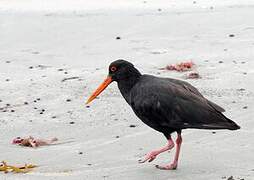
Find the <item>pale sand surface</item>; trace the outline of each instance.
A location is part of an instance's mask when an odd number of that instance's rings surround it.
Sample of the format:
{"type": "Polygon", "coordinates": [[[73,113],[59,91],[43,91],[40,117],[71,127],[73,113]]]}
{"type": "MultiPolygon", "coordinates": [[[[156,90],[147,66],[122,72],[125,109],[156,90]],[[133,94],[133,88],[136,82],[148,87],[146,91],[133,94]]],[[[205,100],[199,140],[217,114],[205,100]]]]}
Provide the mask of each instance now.
{"type": "Polygon", "coordinates": [[[89,3],[84,1],[49,1],[38,1],[0,1],[0,109],[0,130],[1,134],[0,147],[0,159],[13,164],[33,163],[40,166],[29,174],[16,175],[0,173],[0,180],[28,179],[35,180],[47,179],[58,180],[98,180],[102,179],[119,180],[188,180],[221,179],[232,175],[236,179],[254,180],[254,174],[254,110],[254,1],[195,1],[170,2],[156,1],[106,1],[89,3]],[[161,134],[149,128],[138,119],[121,96],[115,82],[104,93],[87,108],[85,104],[86,99],[106,76],[109,62],[120,58],[132,61],[141,72],[161,76],[183,79],[185,73],[157,70],[169,64],[187,60],[193,60],[202,78],[188,81],[198,88],[208,98],[226,109],[226,115],[237,122],[243,128],[238,131],[223,131],[187,130],[183,132],[183,146],[178,171],[163,171],[155,169],[154,164],[168,163],[173,157],[173,153],[164,153],[153,162],[141,165],[136,162],[149,151],[165,144],[166,140],[161,134]],[[34,149],[20,147],[9,144],[14,137],[29,135],[43,138],[58,137],[63,144],[34,149]],[[71,77],[79,77],[63,82],[62,79],[71,77]],[[135,129],[128,126],[132,124],[136,125],[135,129]],[[10,104],[5,113],[6,104],[10,104]],[[118,35],[121,40],[115,40],[118,35]],[[233,33],[235,37],[228,37],[233,33]],[[45,113],[40,114],[43,108],[45,113]]]}

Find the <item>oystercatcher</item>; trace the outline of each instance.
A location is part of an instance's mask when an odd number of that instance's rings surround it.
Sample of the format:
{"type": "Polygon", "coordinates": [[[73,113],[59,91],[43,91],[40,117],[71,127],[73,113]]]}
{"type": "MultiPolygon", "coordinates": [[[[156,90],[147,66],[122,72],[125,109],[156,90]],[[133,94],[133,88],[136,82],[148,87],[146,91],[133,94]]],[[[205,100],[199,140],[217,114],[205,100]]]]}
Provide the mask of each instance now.
{"type": "Polygon", "coordinates": [[[191,128],[202,129],[211,129],[209,130],[221,129],[236,130],[241,127],[221,113],[226,111],[221,107],[205,98],[197,89],[187,82],[170,78],[162,78],[150,75],[143,75],[136,69],[132,63],[124,60],[116,60],[110,64],[108,77],[105,80],[90,97],[87,102],[87,104],[96,98],[111,82],[116,81],[119,89],[126,102],[130,105],[134,112],[139,118],[143,122],[150,127],[164,134],[168,141],[167,145],[159,149],[152,151],[146,155],[144,159],[139,161],[141,163],[153,161],[160,153],[170,150],[176,145],[176,150],[173,162],[162,166],[160,165],[156,165],[157,168],[167,170],[177,169],[179,155],[182,142],[182,138],[181,133],[183,129],[191,128]],[[177,138],[174,145],[173,140],[170,135],[174,132],[177,132],[177,138]]]}

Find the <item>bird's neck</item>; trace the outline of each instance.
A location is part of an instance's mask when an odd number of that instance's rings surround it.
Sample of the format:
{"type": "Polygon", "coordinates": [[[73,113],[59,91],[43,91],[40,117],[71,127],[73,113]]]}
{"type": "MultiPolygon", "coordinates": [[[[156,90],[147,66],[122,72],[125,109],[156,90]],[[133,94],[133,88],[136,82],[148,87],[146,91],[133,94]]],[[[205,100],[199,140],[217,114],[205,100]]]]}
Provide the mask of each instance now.
{"type": "Polygon", "coordinates": [[[127,73],[130,74],[126,76],[122,79],[117,82],[118,86],[119,89],[122,95],[129,104],[129,97],[131,90],[140,79],[141,75],[142,76],[140,72],[136,69],[134,67],[131,71],[131,72],[127,73]]]}

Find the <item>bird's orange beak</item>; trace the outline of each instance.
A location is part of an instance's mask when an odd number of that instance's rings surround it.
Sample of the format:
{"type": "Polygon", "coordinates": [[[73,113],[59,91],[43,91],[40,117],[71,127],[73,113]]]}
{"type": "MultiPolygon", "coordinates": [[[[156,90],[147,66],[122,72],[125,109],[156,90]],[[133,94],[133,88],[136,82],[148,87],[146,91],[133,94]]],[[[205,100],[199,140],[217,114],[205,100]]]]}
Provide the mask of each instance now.
{"type": "Polygon", "coordinates": [[[112,82],[112,79],[109,75],[104,81],[94,92],[89,98],[86,103],[87,104],[94,100],[108,85],[112,82]]]}

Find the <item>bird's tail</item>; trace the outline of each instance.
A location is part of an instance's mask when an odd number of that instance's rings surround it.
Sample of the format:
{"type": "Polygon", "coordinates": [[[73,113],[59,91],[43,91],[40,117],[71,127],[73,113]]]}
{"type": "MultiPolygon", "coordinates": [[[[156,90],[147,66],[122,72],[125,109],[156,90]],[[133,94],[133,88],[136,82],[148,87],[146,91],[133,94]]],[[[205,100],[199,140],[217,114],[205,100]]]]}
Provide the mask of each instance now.
{"type": "Polygon", "coordinates": [[[228,129],[231,130],[236,130],[240,129],[240,126],[233,121],[229,119],[228,120],[228,129]]]}
{"type": "Polygon", "coordinates": [[[198,126],[193,125],[190,127],[187,128],[195,128],[204,129],[208,129],[212,130],[212,129],[216,130],[225,129],[232,130],[236,130],[240,129],[240,126],[233,121],[229,119],[223,115],[224,117],[224,121],[220,122],[216,122],[207,124],[197,125],[198,126]]]}

